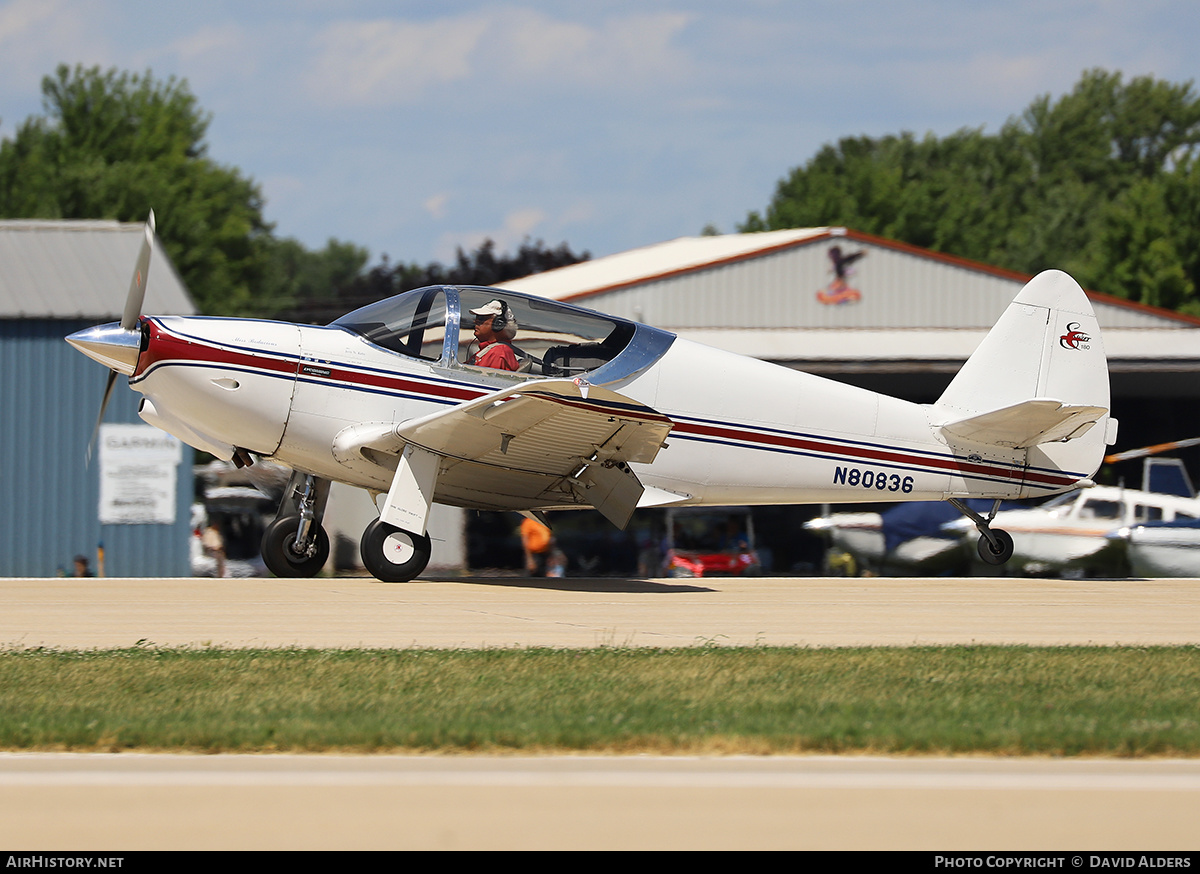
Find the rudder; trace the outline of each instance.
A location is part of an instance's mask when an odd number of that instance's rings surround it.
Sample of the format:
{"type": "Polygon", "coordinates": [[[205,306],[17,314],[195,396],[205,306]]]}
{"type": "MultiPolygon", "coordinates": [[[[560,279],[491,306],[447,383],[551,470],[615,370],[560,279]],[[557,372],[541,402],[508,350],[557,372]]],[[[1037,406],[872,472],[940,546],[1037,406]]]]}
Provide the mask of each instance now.
{"type": "MultiPolygon", "coordinates": [[[[931,409],[931,423],[952,446],[959,442],[1001,446],[986,425],[1006,422],[1009,431],[1019,431],[1012,421],[1028,414],[1081,422],[1086,426],[1047,428],[1045,436],[1021,448],[1027,452],[1026,469],[1062,471],[1075,480],[1089,479],[1101,463],[1106,445],[1115,438],[1116,421],[1109,416],[1110,396],[1107,364],[1099,327],[1089,300],[1074,279],[1062,271],[1052,270],[1039,274],[1026,284],[931,409]],[[1048,412],[1054,400],[1061,405],[1059,413],[1048,412]]],[[[1043,486],[1021,490],[1024,496],[1048,494],[1043,486]]]]}

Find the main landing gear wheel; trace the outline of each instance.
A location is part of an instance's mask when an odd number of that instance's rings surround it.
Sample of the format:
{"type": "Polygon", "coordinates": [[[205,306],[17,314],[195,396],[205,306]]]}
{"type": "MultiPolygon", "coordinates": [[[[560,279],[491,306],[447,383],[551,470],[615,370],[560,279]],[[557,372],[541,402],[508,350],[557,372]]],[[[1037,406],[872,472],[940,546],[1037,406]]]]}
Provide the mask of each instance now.
{"type": "Polygon", "coordinates": [[[1012,557],[1014,550],[1014,541],[1009,533],[1000,529],[990,529],[991,533],[996,540],[996,545],[992,543],[986,535],[981,535],[978,541],[977,548],[979,556],[985,563],[998,566],[1004,564],[1012,557]]]}
{"type": "Polygon", "coordinates": [[[420,535],[395,527],[377,519],[366,527],[360,543],[360,554],[365,568],[375,577],[384,582],[407,582],[418,576],[427,566],[431,552],[431,542],[428,534],[420,535]]]}
{"type": "Polygon", "coordinates": [[[330,552],[330,543],[327,533],[318,525],[312,526],[315,532],[312,543],[307,550],[297,543],[297,535],[301,518],[298,514],[277,518],[266,527],[261,544],[261,553],[265,564],[277,577],[294,578],[314,577],[324,567],[330,552]]]}

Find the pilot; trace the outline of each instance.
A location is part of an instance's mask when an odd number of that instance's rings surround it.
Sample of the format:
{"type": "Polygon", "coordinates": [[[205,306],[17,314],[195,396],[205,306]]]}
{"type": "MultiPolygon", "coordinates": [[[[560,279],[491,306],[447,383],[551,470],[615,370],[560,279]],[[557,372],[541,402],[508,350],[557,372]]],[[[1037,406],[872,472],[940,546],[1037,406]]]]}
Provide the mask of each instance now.
{"type": "Polygon", "coordinates": [[[518,325],[505,301],[494,299],[481,307],[468,311],[475,316],[474,335],[479,344],[479,350],[468,359],[468,364],[502,370],[516,371],[518,367],[516,355],[510,343],[516,333],[518,325]]]}

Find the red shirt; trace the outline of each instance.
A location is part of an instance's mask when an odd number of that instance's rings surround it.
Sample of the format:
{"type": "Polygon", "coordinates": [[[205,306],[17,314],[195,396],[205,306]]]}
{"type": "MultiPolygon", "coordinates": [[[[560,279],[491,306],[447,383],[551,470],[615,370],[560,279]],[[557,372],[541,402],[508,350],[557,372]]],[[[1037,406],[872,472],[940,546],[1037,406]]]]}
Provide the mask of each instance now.
{"type": "Polygon", "coordinates": [[[511,371],[516,371],[518,367],[517,358],[511,347],[505,343],[494,342],[482,344],[479,351],[470,363],[478,366],[511,371]]]}

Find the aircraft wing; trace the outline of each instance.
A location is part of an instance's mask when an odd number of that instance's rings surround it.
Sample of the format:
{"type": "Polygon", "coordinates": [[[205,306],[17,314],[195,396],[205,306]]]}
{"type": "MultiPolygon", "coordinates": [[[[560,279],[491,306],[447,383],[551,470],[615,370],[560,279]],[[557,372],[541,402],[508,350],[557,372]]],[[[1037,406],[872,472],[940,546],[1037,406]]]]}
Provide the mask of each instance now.
{"type": "Polygon", "coordinates": [[[1080,436],[1109,411],[1104,407],[1066,404],[1054,399],[1036,398],[1013,405],[944,424],[940,428],[947,435],[974,442],[1021,449],[1044,443],[1068,440],[1080,436]]]}
{"type": "Polygon", "coordinates": [[[439,457],[434,500],[503,509],[532,509],[575,504],[593,506],[622,528],[643,494],[643,486],[627,466],[629,462],[649,463],[656,457],[674,423],[653,409],[611,390],[565,379],[533,380],[396,426],[366,423],[343,432],[333,450],[340,458],[355,454],[384,466],[379,454],[395,458],[412,446],[439,457]]]}

